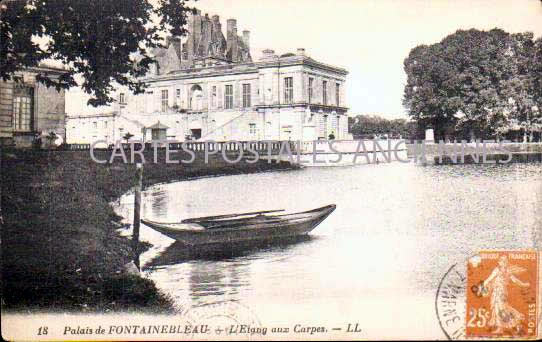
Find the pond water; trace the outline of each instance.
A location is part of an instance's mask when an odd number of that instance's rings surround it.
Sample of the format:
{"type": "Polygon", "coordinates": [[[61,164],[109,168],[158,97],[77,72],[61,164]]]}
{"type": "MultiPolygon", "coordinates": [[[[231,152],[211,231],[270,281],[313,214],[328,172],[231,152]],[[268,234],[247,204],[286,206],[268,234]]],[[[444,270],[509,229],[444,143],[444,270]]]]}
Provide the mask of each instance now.
{"type": "MultiPolygon", "coordinates": [[[[209,178],[154,186],[143,192],[142,217],[162,222],[177,222],[185,218],[228,213],[285,208],[289,212],[306,210],[334,203],[338,208],[311,233],[311,238],[297,243],[254,250],[243,255],[215,260],[175,260],[175,250],[170,247],[172,240],[142,225],[141,238],[154,246],[141,256],[145,276],[155,280],[159,288],[173,297],[180,308],[184,309],[198,305],[234,301],[247,307],[265,324],[288,324],[295,322],[317,325],[343,325],[347,322],[358,322],[366,335],[393,338],[408,336],[444,336],[440,330],[435,312],[435,297],[438,285],[444,274],[452,264],[465,261],[469,256],[482,249],[513,249],[538,247],[542,194],[542,170],[539,164],[421,166],[396,163],[329,168],[306,168],[302,170],[209,178]]],[[[116,211],[130,221],[132,216],[133,195],[127,194],[116,204],[116,211]]]]}

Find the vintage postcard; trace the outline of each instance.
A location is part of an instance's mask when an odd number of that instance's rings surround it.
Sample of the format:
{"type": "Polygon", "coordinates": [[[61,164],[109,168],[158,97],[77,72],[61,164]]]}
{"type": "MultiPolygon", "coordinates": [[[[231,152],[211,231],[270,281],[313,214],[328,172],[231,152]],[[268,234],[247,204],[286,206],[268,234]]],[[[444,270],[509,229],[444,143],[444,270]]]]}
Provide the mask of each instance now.
{"type": "Polygon", "coordinates": [[[289,1],[255,0],[0,0],[0,159],[1,337],[10,341],[411,340],[534,340],[542,338],[542,0],[293,0],[289,1]]]}

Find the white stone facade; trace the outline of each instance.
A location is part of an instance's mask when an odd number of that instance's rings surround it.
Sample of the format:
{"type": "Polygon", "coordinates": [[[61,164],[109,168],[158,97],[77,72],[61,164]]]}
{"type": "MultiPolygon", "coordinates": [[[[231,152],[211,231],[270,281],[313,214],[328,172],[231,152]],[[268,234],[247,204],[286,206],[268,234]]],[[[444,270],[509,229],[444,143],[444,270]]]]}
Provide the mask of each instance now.
{"type": "MultiPolygon", "coordinates": [[[[158,137],[183,141],[187,139],[224,141],[233,140],[241,141],[258,140],[305,140],[328,139],[331,135],[336,139],[348,139],[345,91],[346,70],[318,62],[306,55],[304,49],[298,49],[297,53],[278,56],[271,50],[265,50],[259,61],[253,62],[249,54],[240,63],[213,56],[189,56],[189,60],[183,61],[183,52],[174,52],[181,45],[171,38],[169,48],[160,52],[159,64],[144,80],[148,86],[144,94],[133,95],[128,91],[119,88],[113,112],[109,114],[91,115],[72,115],[67,121],[67,138],[69,143],[89,143],[98,139],[112,143],[128,132],[136,139],[148,141],[158,137]],[[168,65],[167,71],[159,65],[168,65]],[[178,65],[177,70],[170,65],[178,65]],[[155,128],[160,126],[165,132],[155,128]]],[[[244,48],[249,46],[248,35],[245,31],[243,39],[244,48]]]]}

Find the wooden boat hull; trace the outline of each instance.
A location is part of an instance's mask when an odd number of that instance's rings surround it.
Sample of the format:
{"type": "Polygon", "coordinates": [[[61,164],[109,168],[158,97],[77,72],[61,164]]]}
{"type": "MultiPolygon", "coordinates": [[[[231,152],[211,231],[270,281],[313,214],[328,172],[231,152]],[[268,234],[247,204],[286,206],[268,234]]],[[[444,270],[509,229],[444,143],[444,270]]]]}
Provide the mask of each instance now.
{"type": "Polygon", "coordinates": [[[273,218],[267,222],[264,220],[253,220],[247,221],[246,225],[238,225],[234,228],[202,229],[185,229],[170,226],[147,220],[142,220],[143,223],[152,228],[169,237],[188,245],[195,246],[213,244],[228,244],[242,242],[247,242],[297,236],[307,234],[311,231],[336,209],[336,205],[329,205],[324,207],[305,212],[287,215],[271,216],[265,216],[266,219],[273,218]]]}

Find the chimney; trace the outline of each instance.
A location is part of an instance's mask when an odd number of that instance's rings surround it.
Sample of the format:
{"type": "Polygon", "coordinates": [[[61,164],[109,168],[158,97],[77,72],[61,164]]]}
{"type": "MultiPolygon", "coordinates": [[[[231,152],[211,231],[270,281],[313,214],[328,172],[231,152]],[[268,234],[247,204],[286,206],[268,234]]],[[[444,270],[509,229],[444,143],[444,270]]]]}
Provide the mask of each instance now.
{"type": "Polygon", "coordinates": [[[201,11],[196,9],[188,19],[188,28],[189,34],[186,42],[187,58],[190,61],[192,61],[196,53],[196,47],[194,43],[199,42],[199,38],[201,34],[201,11]]]}
{"type": "Polygon", "coordinates": [[[270,49],[266,49],[262,51],[262,55],[260,59],[261,60],[267,60],[272,59],[276,57],[275,52],[274,50],[270,49]]]}
{"type": "Polygon", "coordinates": [[[211,30],[213,31],[216,38],[217,39],[221,39],[218,37],[223,37],[222,28],[218,15],[214,15],[212,16],[211,25],[211,30]]]}
{"type": "Polygon", "coordinates": [[[304,48],[298,48],[297,51],[297,55],[301,56],[305,56],[306,55],[305,50],[304,48]]]}
{"type": "Polygon", "coordinates": [[[238,48],[237,43],[238,43],[237,39],[237,24],[236,19],[228,19],[227,22],[227,51],[231,51],[231,61],[233,62],[237,62],[238,58],[237,57],[238,48]]]}
{"type": "Polygon", "coordinates": [[[194,17],[193,26],[193,33],[195,41],[195,42],[199,42],[201,37],[202,21],[202,16],[198,14],[194,17]]]}
{"type": "Polygon", "coordinates": [[[246,30],[244,30],[243,33],[243,42],[247,49],[250,49],[250,31],[246,30]]]}

